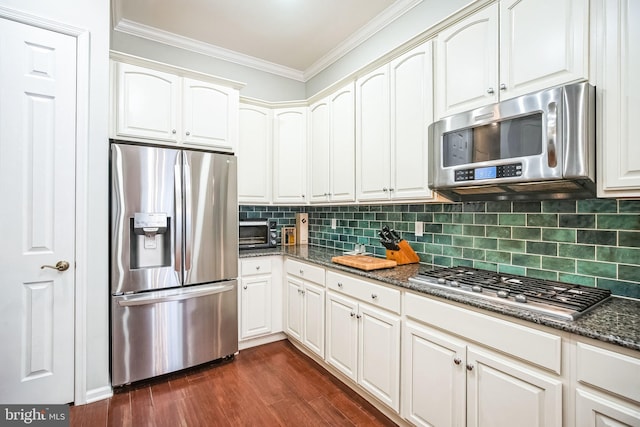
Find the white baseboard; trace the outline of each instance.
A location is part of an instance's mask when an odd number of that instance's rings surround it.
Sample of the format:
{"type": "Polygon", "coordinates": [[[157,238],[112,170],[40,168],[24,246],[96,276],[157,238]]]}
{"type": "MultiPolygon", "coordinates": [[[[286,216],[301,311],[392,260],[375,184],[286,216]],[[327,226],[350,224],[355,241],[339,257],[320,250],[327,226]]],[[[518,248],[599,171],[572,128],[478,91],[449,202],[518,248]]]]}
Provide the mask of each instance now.
{"type": "Polygon", "coordinates": [[[113,391],[111,386],[104,386],[96,389],[88,390],[86,394],[86,400],[85,404],[86,404],[109,398],[113,396],[113,391]]]}
{"type": "Polygon", "coordinates": [[[251,339],[240,341],[238,345],[239,350],[242,350],[257,346],[274,342],[286,339],[288,337],[284,333],[280,332],[274,334],[258,337],[251,339]]]}

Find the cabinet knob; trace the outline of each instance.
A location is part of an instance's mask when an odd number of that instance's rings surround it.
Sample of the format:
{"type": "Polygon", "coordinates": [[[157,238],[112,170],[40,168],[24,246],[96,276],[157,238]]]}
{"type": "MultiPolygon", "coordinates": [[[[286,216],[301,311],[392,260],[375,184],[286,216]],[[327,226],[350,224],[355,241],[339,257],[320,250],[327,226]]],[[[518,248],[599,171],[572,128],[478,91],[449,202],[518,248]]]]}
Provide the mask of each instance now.
{"type": "Polygon", "coordinates": [[[176,129],[172,129],[171,133],[172,131],[172,134],[176,134],[177,133],[176,129]]]}
{"type": "Polygon", "coordinates": [[[260,266],[256,266],[256,270],[260,270],[260,266]]]}
{"type": "Polygon", "coordinates": [[[507,88],[506,84],[502,83],[501,85],[500,83],[500,89],[501,91],[505,91],[507,88]]]}
{"type": "Polygon", "coordinates": [[[303,194],[300,196],[303,198],[305,198],[305,195],[303,194]]]}
{"type": "Polygon", "coordinates": [[[355,317],[355,313],[353,312],[351,312],[350,315],[351,317],[355,317]]]}
{"type": "Polygon", "coordinates": [[[356,317],[357,319],[361,319],[362,316],[359,314],[357,314],[356,317]]]}
{"type": "Polygon", "coordinates": [[[343,288],[343,283],[339,282],[338,281],[337,285],[339,288],[343,288]]]}
{"type": "Polygon", "coordinates": [[[456,365],[460,365],[462,361],[461,359],[456,357],[454,360],[454,362],[456,365]]]}
{"type": "Polygon", "coordinates": [[[468,364],[467,363],[466,368],[468,371],[472,371],[474,368],[474,366],[470,364],[468,364]]]}
{"type": "Polygon", "coordinates": [[[190,134],[190,132],[188,131],[186,131],[186,135],[189,136],[190,134]]]}
{"type": "Polygon", "coordinates": [[[376,294],[371,294],[371,298],[374,299],[374,300],[378,298],[378,295],[376,294]]]}
{"type": "Polygon", "coordinates": [[[385,187],[383,188],[382,189],[383,192],[387,192],[389,190],[385,187]]]}
{"type": "Polygon", "coordinates": [[[248,288],[247,285],[244,285],[243,288],[244,289],[246,290],[248,288]]]}
{"type": "Polygon", "coordinates": [[[304,274],[304,270],[302,269],[300,269],[299,272],[301,275],[304,274]]]}
{"type": "Polygon", "coordinates": [[[486,92],[491,95],[494,94],[494,89],[491,87],[489,87],[486,92]]]}

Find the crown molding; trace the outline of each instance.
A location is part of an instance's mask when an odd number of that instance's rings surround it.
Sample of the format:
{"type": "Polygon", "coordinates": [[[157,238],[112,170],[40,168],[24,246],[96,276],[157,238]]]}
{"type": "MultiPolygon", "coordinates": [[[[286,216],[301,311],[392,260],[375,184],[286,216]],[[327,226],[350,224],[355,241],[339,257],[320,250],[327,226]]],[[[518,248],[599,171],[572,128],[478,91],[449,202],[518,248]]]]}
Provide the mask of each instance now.
{"type": "Polygon", "coordinates": [[[422,2],[424,0],[400,0],[386,9],[372,20],[338,45],[328,53],[322,57],[303,72],[304,82],[308,81],[338,60],[376,34],[382,30],[394,21],[422,2]]]}
{"type": "Polygon", "coordinates": [[[302,82],[306,82],[352,50],[374,35],[424,0],[401,0],[386,9],[380,14],[313,64],[306,71],[299,70],[277,64],[210,44],[162,30],[122,18],[122,11],[118,1],[112,1],[112,15],[114,32],[116,31],[150,40],[237,64],[302,82]]]}
{"type": "Polygon", "coordinates": [[[291,79],[303,82],[303,72],[267,61],[216,46],[142,24],[124,19],[120,19],[115,26],[114,30],[179,48],[191,51],[212,57],[270,73],[291,79]]]}

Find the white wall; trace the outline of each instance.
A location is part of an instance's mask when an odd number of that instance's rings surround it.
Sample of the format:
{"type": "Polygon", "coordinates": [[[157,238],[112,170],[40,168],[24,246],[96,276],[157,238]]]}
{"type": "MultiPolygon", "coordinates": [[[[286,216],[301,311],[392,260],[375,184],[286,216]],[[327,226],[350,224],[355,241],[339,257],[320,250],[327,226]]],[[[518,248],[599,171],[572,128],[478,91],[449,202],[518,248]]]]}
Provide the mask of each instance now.
{"type": "Polygon", "coordinates": [[[310,97],[341,79],[349,76],[415,37],[420,35],[428,29],[457,11],[475,2],[477,0],[424,0],[415,7],[391,23],[386,27],[315,76],[306,83],[306,98],[310,97]]]}
{"type": "Polygon", "coordinates": [[[89,118],[89,147],[80,147],[88,152],[86,159],[77,159],[89,172],[85,182],[88,197],[86,201],[89,211],[88,219],[89,231],[85,241],[87,265],[83,266],[91,280],[87,283],[76,282],[76,286],[84,287],[87,296],[86,351],[86,390],[101,390],[110,385],[109,370],[108,315],[108,126],[108,93],[109,88],[108,69],[109,29],[109,0],[57,0],[53,1],[31,0],[0,0],[1,6],[90,31],[90,78],[88,114],[89,118]]]}

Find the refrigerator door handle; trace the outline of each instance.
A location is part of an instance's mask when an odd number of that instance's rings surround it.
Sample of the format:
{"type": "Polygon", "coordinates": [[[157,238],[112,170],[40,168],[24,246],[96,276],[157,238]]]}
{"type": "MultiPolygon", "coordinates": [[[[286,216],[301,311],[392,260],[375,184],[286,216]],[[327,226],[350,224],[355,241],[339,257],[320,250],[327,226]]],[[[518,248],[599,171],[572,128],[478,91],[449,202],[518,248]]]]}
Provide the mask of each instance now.
{"type": "Polygon", "coordinates": [[[181,161],[182,153],[180,153],[174,167],[174,184],[175,214],[176,220],[174,226],[175,252],[175,260],[174,269],[177,271],[180,278],[180,282],[183,283],[184,278],[183,277],[182,257],[183,251],[183,236],[184,232],[183,227],[183,206],[182,171],[181,161]]]}
{"type": "Polygon", "coordinates": [[[184,248],[185,252],[185,260],[184,267],[185,273],[191,269],[191,245],[192,225],[191,221],[192,217],[192,196],[191,169],[186,155],[183,154],[183,165],[184,187],[184,196],[185,200],[184,205],[184,217],[185,227],[184,234],[185,244],[184,248]]]}
{"type": "Polygon", "coordinates": [[[193,289],[183,289],[171,294],[164,292],[160,295],[156,293],[150,295],[134,296],[128,296],[122,297],[117,302],[118,305],[122,307],[147,305],[172,301],[177,301],[210,295],[231,291],[234,289],[234,284],[221,284],[223,285],[200,286],[193,289]]]}

